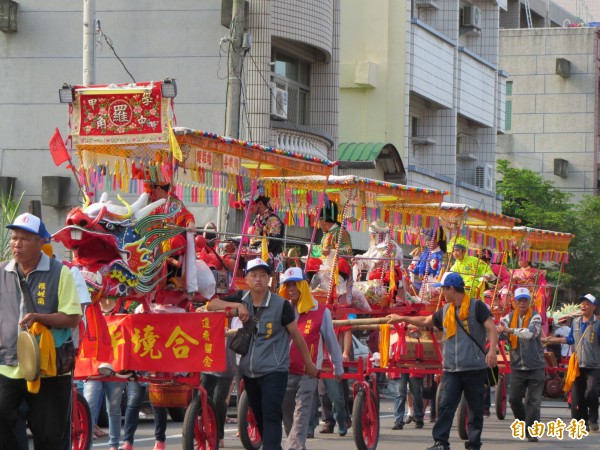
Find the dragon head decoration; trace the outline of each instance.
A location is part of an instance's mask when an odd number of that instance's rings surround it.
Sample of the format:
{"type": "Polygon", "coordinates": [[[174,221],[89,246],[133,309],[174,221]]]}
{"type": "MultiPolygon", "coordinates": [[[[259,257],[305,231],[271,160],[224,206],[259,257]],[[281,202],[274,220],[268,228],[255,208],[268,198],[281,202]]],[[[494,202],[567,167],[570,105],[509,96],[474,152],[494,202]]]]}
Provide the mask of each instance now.
{"type": "Polygon", "coordinates": [[[182,231],[178,228],[162,226],[165,222],[177,214],[178,210],[165,214],[157,214],[153,212],[165,203],[165,199],[148,204],[148,194],[144,193],[130,206],[118,196],[122,206],[108,201],[108,196],[105,192],[98,203],[88,204],[75,208],[67,214],[66,226],[55,234],[52,238],[74,252],[73,264],[80,269],[93,295],[99,293],[105,297],[123,297],[144,294],[153,290],[161,280],[160,273],[166,259],[179,249],[174,249],[164,252],[154,251],[182,231]]]}

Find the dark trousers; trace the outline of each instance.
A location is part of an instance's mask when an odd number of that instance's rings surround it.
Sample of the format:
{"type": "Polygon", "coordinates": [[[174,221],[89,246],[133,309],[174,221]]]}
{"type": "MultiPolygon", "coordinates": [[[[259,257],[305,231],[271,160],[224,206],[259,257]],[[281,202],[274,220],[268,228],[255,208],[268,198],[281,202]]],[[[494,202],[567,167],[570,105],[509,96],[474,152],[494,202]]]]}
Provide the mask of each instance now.
{"type": "Polygon", "coordinates": [[[244,376],[244,384],[248,397],[249,403],[257,422],[257,426],[263,441],[263,450],[282,450],[282,422],[283,418],[282,405],[287,386],[288,372],[273,372],[257,378],[251,378],[244,376]]]}
{"type": "Polygon", "coordinates": [[[442,381],[438,387],[441,391],[441,398],[438,407],[438,417],[432,431],[434,441],[442,443],[445,448],[450,448],[449,437],[455,414],[463,392],[467,403],[468,427],[468,440],[464,447],[475,449],[479,449],[481,445],[481,436],[483,425],[483,400],[486,376],[485,370],[476,370],[474,371],[452,372],[443,372],[442,381]]]}
{"type": "Polygon", "coordinates": [[[71,418],[70,414],[71,392],[71,376],[65,376],[41,378],[40,391],[36,394],[28,393],[26,381],[22,379],[11,379],[0,375],[0,450],[13,450],[19,447],[15,433],[15,426],[17,422],[21,401],[25,400],[28,407],[27,420],[33,435],[34,450],[64,449],[65,444],[69,443],[65,437],[70,431],[71,418]]]}
{"type": "Polygon", "coordinates": [[[155,428],[155,440],[161,442],[166,442],[166,434],[167,424],[168,416],[167,418],[168,410],[166,407],[156,407],[152,404],[152,409],[154,418],[155,428]]]}
{"type": "Polygon", "coordinates": [[[600,369],[580,368],[580,374],[575,380],[572,387],[571,407],[573,418],[577,420],[583,419],[586,422],[598,423],[598,411],[599,403],[598,398],[600,391],[600,369]]]}
{"type": "Polygon", "coordinates": [[[213,400],[216,409],[215,412],[217,423],[217,431],[218,439],[220,440],[224,438],[224,429],[228,405],[226,403],[232,381],[232,377],[227,377],[217,376],[210,374],[203,373],[201,376],[201,384],[206,390],[209,397],[213,400]]]}
{"type": "Polygon", "coordinates": [[[527,427],[531,426],[536,420],[540,421],[540,414],[541,400],[545,379],[545,369],[538,369],[536,370],[513,370],[510,385],[509,400],[512,412],[515,418],[524,421],[527,427]]]}

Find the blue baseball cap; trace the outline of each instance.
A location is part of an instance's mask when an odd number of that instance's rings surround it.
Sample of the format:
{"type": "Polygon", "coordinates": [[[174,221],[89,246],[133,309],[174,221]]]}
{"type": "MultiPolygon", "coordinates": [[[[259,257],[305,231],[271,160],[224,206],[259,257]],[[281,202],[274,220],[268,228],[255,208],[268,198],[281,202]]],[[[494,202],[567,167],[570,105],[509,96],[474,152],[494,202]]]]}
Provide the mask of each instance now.
{"type": "Polygon", "coordinates": [[[12,224],[6,226],[6,228],[11,229],[20,229],[25,231],[39,236],[46,242],[50,242],[51,236],[47,230],[44,224],[39,217],[29,213],[25,213],[20,215],[16,218],[12,224]]]}
{"type": "Polygon", "coordinates": [[[441,282],[435,283],[430,286],[435,287],[445,287],[464,288],[465,286],[464,281],[461,275],[455,272],[446,272],[443,276],[441,282]]]}

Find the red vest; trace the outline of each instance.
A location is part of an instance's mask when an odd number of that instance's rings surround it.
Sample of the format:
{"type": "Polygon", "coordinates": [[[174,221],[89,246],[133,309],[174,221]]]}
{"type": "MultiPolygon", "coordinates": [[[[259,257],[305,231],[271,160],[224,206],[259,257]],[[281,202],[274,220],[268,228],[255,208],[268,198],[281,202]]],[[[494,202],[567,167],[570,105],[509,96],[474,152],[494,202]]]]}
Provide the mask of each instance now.
{"type": "MultiPolygon", "coordinates": [[[[312,361],[316,363],[318,352],[318,348],[321,337],[320,331],[326,306],[319,304],[318,309],[309,311],[298,316],[297,323],[298,328],[306,343],[310,353],[312,361]]],[[[304,361],[297,347],[292,342],[290,350],[290,365],[289,372],[293,374],[303,375],[305,372],[304,361]]]]}

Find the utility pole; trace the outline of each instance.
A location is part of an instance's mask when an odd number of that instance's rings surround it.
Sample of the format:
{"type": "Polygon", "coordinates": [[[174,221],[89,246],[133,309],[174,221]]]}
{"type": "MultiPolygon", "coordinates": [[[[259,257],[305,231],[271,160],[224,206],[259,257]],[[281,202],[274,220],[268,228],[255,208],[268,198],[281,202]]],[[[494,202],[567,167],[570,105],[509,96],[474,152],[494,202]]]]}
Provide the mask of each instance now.
{"type": "Polygon", "coordinates": [[[95,84],[95,41],[96,19],[95,11],[96,0],[83,0],[83,81],[83,85],[87,86],[95,84]]]}
{"type": "Polygon", "coordinates": [[[235,138],[239,138],[240,123],[240,110],[241,84],[243,57],[243,49],[242,49],[244,30],[245,16],[245,0],[233,0],[231,28],[230,29],[230,49],[228,57],[228,74],[229,74],[227,86],[226,113],[225,136],[235,138]]]}
{"type": "MultiPolygon", "coordinates": [[[[228,75],[225,124],[225,136],[238,139],[240,132],[240,113],[241,83],[243,59],[243,42],[245,18],[245,0],[233,0],[232,9],[232,16],[230,24],[230,40],[228,59],[228,75]]],[[[228,209],[220,205],[226,204],[225,194],[221,194],[222,196],[217,212],[217,225],[219,230],[227,228],[227,223],[228,209]]]]}

